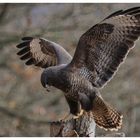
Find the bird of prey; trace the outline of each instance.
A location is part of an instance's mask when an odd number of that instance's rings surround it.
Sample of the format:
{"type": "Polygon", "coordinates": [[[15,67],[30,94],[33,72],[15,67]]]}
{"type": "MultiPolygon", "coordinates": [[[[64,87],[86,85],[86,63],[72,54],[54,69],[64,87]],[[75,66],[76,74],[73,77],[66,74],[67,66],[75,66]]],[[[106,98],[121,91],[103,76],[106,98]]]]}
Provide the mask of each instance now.
{"type": "Polygon", "coordinates": [[[121,113],[112,108],[108,103],[104,101],[100,94],[100,89],[110,80],[117,70],[119,66],[124,60],[129,51],[133,48],[135,42],[138,38],[140,34],[140,7],[136,7],[125,10],[120,10],[110,15],[100,22],[92,27],[81,36],[77,45],[77,46],[73,59],[70,55],[64,48],[57,44],[48,40],[41,38],[26,37],[22,38],[23,42],[16,46],[21,50],[17,54],[19,55],[21,60],[26,60],[26,65],[34,65],[39,67],[44,68],[44,70],[41,76],[41,82],[43,87],[48,88],[48,86],[53,86],[63,91],[67,102],[70,108],[70,113],[76,116],[80,116],[83,111],[92,114],[93,117],[97,125],[107,130],[118,130],[122,125],[122,117],[121,113]]]}

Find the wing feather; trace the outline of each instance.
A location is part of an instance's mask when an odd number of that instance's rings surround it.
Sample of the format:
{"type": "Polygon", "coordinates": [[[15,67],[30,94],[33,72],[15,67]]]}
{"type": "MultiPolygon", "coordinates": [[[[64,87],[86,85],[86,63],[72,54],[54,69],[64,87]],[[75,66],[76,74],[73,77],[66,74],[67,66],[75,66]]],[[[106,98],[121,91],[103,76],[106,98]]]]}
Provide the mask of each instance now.
{"type": "Polygon", "coordinates": [[[117,70],[119,65],[124,61],[124,59],[129,51],[134,45],[134,41],[136,41],[140,35],[140,7],[136,7],[123,11],[121,10],[114,13],[109,16],[103,20],[103,21],[89,29],[87,32],[82,35],[79,41],[75,54],[71,63],[72,68],[73,67],[77,67],[82,69],[86,68],[88,72],[87,77],[92,83],[94,86],[98,87],[102,87],[108,81],[109,81],[114,74],[117,70]]]}
{"type": "Polygon", "coordinates": [[[53,42],[46,40],[42,38],[25,37],[21,39],[24,41],[16,46],[19,50],[20,51],[16,54],[19,55],[21,60],[26,60],[25,64],[28,65],[33,65],[44,68],[51,66],[60,65],[58,64],[63,64],[67,63],[71,61],[71,57],[67,51],[59,45],[53,42]]]}

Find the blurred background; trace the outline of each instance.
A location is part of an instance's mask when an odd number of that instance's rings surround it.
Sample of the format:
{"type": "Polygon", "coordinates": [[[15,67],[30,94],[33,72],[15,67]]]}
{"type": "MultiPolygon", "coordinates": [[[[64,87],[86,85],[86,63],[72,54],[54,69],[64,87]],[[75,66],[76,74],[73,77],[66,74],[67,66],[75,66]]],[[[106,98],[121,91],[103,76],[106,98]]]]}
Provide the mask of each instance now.
{"type": "MultiPolygon", "coordinates": [[[[0,136],[49,136],[49,121],[57,120],[67,113],[68,113],[69,109],[62,92],[56,89],[52,89],[51,92],[47,93],[40,83],[40,77],[42,69],[32,66],[28,67],[20,60],[16,54],[18,50],[14,47],[20,42],[20,38],[24,36],[38,36],[46,38],[60,44],[73,56],[77,43],[81,35],[92,26],[100,21],[111,13],[121,9],[125,9],[140,5],[140,4],[1,4],[0,5],[0,136]]],[[[137,41],[136,46],[129,54],[124,64],[120,68],[114,78],[110,81],[108,85],[103,88],[101,92],[105,100],[122,112],[124,116],[122,129],[120,131],[125,133],[128,136],[140,136],[140,41],[137,41]]],[[[97,127],[96,132],[96,136],[103,136],[106,132],[97,127]]]]}

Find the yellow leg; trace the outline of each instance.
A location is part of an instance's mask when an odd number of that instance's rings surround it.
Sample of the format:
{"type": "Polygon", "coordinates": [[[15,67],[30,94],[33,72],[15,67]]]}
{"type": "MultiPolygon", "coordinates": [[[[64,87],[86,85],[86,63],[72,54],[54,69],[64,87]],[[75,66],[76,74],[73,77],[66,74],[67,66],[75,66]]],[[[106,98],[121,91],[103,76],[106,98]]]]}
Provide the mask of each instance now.
{"type": "Polygon", "coordinates": [[[73,119],[77,119],[83,115],[84,111],[85,110],[81,109],[80,113],[76,114],[78,115],[74,115],[70,113],[69,113],[60,119],[58,120],[61,121],[67,121],[73,119]]]}
{"type": "Polygon", "coordinates": [[[75,116],[72,118],[77,119],[83,115],[84,111],[85,110],[81,109],[80,113],[79,113],[75,116]]]}

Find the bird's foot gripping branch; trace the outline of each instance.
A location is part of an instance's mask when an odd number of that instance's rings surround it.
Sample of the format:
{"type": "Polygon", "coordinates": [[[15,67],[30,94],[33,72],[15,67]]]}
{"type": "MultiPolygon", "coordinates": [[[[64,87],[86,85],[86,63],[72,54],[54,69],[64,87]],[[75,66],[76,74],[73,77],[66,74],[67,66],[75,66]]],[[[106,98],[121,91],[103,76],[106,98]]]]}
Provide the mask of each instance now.
{"type": "Polygon", "coordinates": [[[66,121],[62,120],[54,122],[51,122],[50,129],[50,136],[53,137],[90,137],[95,136],[95,127],[96,125],[93,119],[88,113],[84,113],[83,115],[78,118],[72,119],[66,121]]]}
{"type": "Polygon", "coordinates": [[[78,118],[74,119],[66,120],[67,121],[62,120],[53,122],[50,123],[50,137],[97,137],[95,136],[100,137],[125,137],[125,134],[122,132],[107,132],[107,134],[101,135],[96,134],[95,130],[96,126],[96,125],[92,116],[89,115],[91,114],[85,113],[83,115],[78,118]]]}

